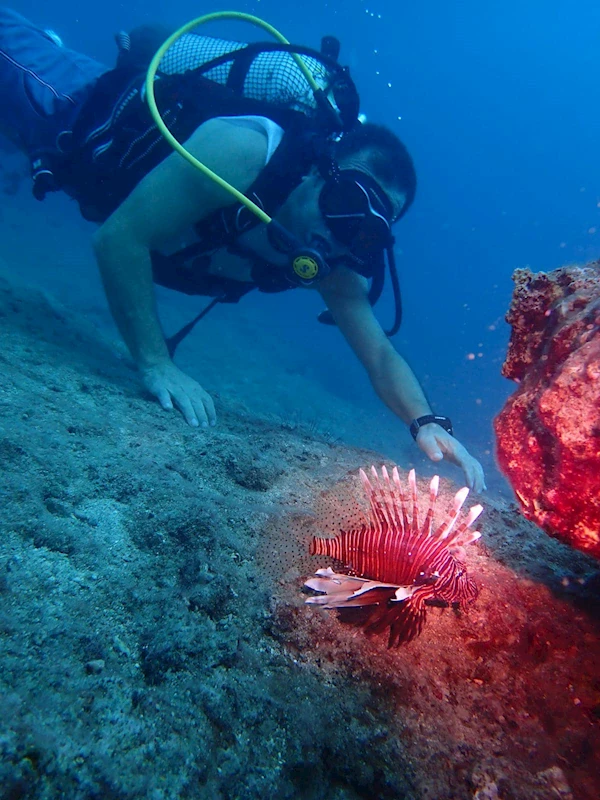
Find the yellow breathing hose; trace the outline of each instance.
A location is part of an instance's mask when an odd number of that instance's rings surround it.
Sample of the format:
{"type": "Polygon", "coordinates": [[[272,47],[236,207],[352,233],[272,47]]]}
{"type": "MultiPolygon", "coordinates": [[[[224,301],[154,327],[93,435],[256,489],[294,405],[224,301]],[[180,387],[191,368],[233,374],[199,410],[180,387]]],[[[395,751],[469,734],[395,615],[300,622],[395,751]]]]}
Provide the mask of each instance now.
{"type": "MultiPolygon", "coordinates": [[[[290,42],[276,29],[258,17],[240,12],[217,12],[196,18],[180,28],[167,39],[155,54],[148,68],[145,84],[147,102],[153,119],[159,130],[172,147],[176,151],[201,172],[231,194],[250,211],[266,224],[271,223],[271,217],[241,192],[222,178],[201,162],[176,139],[165,124],[157,107],[154,91],[154,80],[160,63],[166,52],[179,38],[200,25],[217,20],[235,20],[247,22],[263,29],[273,36],[279,42],[286,45],[290,42]]],[[[301,56],[295,52],[291,54],[313,91],[319,91],[319,87],[301,56]]]]}

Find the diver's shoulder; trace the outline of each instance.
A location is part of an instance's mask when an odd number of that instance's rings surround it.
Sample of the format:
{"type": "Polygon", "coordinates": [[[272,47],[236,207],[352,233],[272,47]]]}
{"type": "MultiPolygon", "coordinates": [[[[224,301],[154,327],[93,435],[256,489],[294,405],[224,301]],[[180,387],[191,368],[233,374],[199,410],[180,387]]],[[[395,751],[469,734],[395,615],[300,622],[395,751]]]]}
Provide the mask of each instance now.
{"type": "Polygon", "coordinates": [[[186,143],[186,149],[201,162],[205,164],[228,182],[232,183],[243,192],[253,182],[267,163],[268,141],[265,135],[259,131],[234,125],[221,118],[214,118],[202,124],[186,143]]]}
{"type": "Polygon", "coordinates": [[[233,120],[221,117],[209,119],[198,127],[191,138],[202,140],[204,147],[214,150],[231,152],[235,149],[242,149],[247,155],[257,152],[261,154],[266,153],[268,138],[266,131],[259,128],[240,125],[233,120]]]}

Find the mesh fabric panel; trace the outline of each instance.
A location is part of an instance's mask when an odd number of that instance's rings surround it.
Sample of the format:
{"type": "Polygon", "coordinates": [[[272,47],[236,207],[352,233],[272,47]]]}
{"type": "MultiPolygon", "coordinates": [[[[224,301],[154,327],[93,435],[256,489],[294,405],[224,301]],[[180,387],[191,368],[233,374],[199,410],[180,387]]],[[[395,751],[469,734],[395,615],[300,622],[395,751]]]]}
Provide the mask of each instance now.
{"type": "MultiPolygon", "coordinates": [[[[244,83],[243,92],[245,97],[257,100],[266,101],[275,105],[310,113],[316,106],[312,92],[304,76],[291,55],[284,52],[265,52],[257,55],[253,60],[244,83]]],[[[185,34],[169,48],[159,65],[159,71],[168,74],[180,74],[197,67],[219,56],[246,47],[245,43],[230,41],[192,34],[185,34]]],[[[302,57],[320,88],[326,88],[328,84],[329,74],[323,64],[311,57],[302,57]]],[[[226,84],[232,62],[227,62],[208,71],[204,76],[218,83],[226,84]]]]}

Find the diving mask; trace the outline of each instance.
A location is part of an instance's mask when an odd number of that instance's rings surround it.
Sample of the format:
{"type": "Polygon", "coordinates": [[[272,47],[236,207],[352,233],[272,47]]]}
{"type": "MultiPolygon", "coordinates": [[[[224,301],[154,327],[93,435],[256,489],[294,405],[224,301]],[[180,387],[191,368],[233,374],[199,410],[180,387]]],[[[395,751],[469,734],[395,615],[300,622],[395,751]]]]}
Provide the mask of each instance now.
{"type": "Polygon", "coordinates": [[[390,202],[377,182],[367,174],[359,170],[349,169],[335,169],[326,179],[319,196],[319,208],[327,226],[337,241],[349,249],[351,254],[361,260],[369,259],[374,253],[379,252],[390,246],[392,241],[391,224],[393,220],[393,210],[390,202]]]}

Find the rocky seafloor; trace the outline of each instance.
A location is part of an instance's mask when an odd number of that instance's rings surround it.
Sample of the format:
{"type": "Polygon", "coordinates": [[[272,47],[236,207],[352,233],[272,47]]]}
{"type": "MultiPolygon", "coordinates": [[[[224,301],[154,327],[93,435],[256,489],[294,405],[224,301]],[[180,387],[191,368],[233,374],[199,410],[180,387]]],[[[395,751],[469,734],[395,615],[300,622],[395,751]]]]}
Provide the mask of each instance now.
{"type": "Polygon", "coordinates": [[[268,568],[273,529],[285,532],[285,515],[310,508],[320,491],[360,467],[383,460],[375,453],[353,449],[299,427],[256,417],[221,396],[219,426],[204,433],[191,429],[143,395],[131,366],[89,322],[35,291],[25,291],[4,280],[0,284],[0,498],[0,798],[56,798],[276,798],[480,800],[596,800],[600,795],[600,592],[596,563],[552,540],[520,517],[515,505],[486,495],[481,544],[472,547],[468,565],[480,588],[479,598],[466,614],[432,608],[423,635],[403,648],[387,651],[385,638],[369,638],[336,620],[335,613],[304,605],[300,579],[278,584],[275,554],[268,568]]]}

